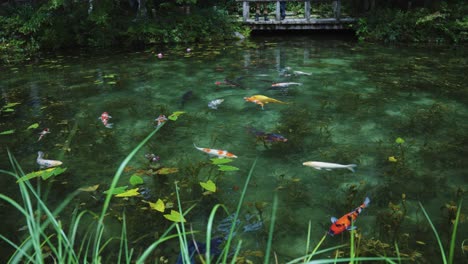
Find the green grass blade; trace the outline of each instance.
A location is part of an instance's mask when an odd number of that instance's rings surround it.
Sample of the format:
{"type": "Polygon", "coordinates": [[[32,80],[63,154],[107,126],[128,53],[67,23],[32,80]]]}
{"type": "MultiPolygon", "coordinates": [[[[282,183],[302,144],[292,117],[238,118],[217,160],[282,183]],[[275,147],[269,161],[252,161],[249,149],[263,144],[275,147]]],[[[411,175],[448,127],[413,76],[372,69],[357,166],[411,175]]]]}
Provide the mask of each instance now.
{"type": "Polygon", "coordinates": [[[236,222],[238,218],[245,196],[248,186],[248,185],[253,174],[254,169],[256,165],[258,158],[256,158],[250,170],[248,175],[242,192],[239,200],[236,212],[234,216],[233,222],[231,226],[230,232],[228,238],[226,242],[225,249],[223,252],[223,259],[222,263],[227,263],[227,258],[229,254],[230,247],[232,240],[234,230],[236,226],[236,222]]]}
{"type": "Polygon", "coordinates": [[[430,218],[420,201],[419,204],[423,212],[431,227],[433,231],[439,245],[440,250],[443,263],[446,264],[447,264],[447,261],[443,246],[439,236],[436,229],[433,224],[430,218]]]}
{"type": "Polygon", "coordinates": [[[450,244],[449,254],[449,258],[448,262],[449,264],[453,264],[454,254],[455,250],[456,236],[458,226],[460,218],[461,209],[462,205],[462,200],[460,200],[457,210],[456,217],[453,226],[452,234],[450,244]]]}
{"type": "Polygon", "coordinates": [[[211,250],[211,240],[212,228],[214,220],[215,215],[217,211],[219,208],[223,208],[227,215],[229,215],[227,208],[224,205],[220,204],[216,204],[212,209],[209,217],[207,225],[206,238],[206,247],[205,258],[206,264],[210,264],[211,262],[211,258],[210,254],[211,250]]]}
{"type": "Polygon", "coordinates": [[[270,225],[268,238],[266,251],[265,253],[264,264],[269,264],[269,260],[271,248],[272,241],[274,232],[274,228],[276,217],[276,213],[278,204],[278,200],[277,193],[275,193],[273,204],[272,212],[270,225]]]}

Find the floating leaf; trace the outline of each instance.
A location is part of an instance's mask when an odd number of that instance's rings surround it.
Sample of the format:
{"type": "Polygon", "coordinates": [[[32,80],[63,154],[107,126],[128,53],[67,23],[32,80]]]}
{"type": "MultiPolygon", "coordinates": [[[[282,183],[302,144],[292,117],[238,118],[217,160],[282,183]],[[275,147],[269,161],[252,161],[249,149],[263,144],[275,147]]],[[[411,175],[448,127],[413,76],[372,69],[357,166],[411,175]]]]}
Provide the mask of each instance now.
{"type": "Polygon", "coordinates": [[[115,195],[115,197],[131,197],[136,196],[140,194],[138,191],[139,188],[133,188],[135,189],[131,189],[122,193],[115,195]]]}
{"type": "MultiPolygon", "coordinates": [[[[112,190],[111,194],[119,194],[124,193],[128,186],[119,186],[121,187],[116,187],[112,190]]],[[[102,193],[106,194],[109,193],[110,190],[107,190],[102,193]]]]}
{"type": "Polygon", "coordinates": [[[27,128],[27,130],[31,129],[35,129],[39,127],[39,123],[35,123],[31,125],[27,128]]]}
{"type": "Polygon", "coordinates": [[[157,174],[165,175],[174,173],[178,172],[178,168],[162,168],[156,171],[157,174]]]}
{"type": "Polygon", "coordinates": [[[20,104],[22,103],[18,103],[16,102],[14,103],[9,103],[6,105],[2,107],[4,108],[10,108],[20,104]]]}
{"type": "Polygon", "coordinates": [[[208,182],[200,182],[200,185],[205,189],[209,191],[214,193],[215,191],[216,193],[216,186],[214,182],[210,180],[206,181],[208,182]]]}
{"type": "Polygon", "coordinates": [[[398,138],[397,137],[395,141],[397,144],[401,144],[405,143],[405,140],[403,138],[399,137],[398,138]]]}
{"type": "Polygon", "coordinates": [[[214,159],[210,159],[214,165],[223,164],[229,163],[233,161],[233,159],[225,158],[212,158],[214,159]]]}
{"type": "Polygon", "coordinates": [[[218,165],[220,171],[235,171],[240,169],[238,168],[233,166],[225,165],[218,165]]]}
{"type": "Polygon", "coordinates": [[[14,112],[14,109],[10,108],[6,108],[1,110],[4,112],[14,112]]]}
{"type": "Polygon", "coordinates": [[[66,168],[56,167],[45,170],[47,171],[51,170],[50,173],[51,174],[45,174],[41,175],[41,176],[43,180],[47,180],[49,178],[53,176],[56,176],[66,171],[66,168]]]}
{"type": "Polygon", "coordinates": [[[132,186],[139,185],[139,184],[143,184],[144,182],[142,178],[138,175],[137,174],[133,174],[130,178],[129,181],[132,186]]]}
{"type": "Polygon", "coordinates": [[[78,189],[79,191],[88,192],[93,192],[97,190],[99,186],[99,184],[95,185],[86,187],[82,187],[78,189]]]}
{"type": "Polygon", "coordinates": [[[177,111],[173,113],[167,118],[173,121],[176,121],[180,115],[184,114],[186,112],[182,111],[177,111]]]}
{"type": "Polygon", "coordinates": [[[170,214],[165,214],[164,217],[169,220],[175,222],[186,222],[186,221],[182,215],[178,212],[172,209],[170,214]]]}
{"type": "Polygon", "coordinates": [[[388,161],[391,162],[397,162],[398,161],[394,156],[390,156],[389,158],[388,156],[388,161]]]}
{"type": "Polygon", "coordinates": [[[155,202],[157,203],[153,203],[149,202],[150,207],[155,210],[160,212],[164,212],[165,208],[165,206],[164,202],[160,199],[159,199],[155,202]]]}
{"type": "Polygon", "coordinates": [[[13,130],[9,130],[1,132],[0,131],[0,135],[4,135],[13,134],[15,132],[14,128],[13,130]]]}
{"type": "Polygon", "coordinates": [[[43,170],[41,170],[29,173],[17,180],[17,183],[32,179],[37,177],[41,177],[43,180],[47,180],[49,178],[53,176],[56,176],[66,171],[66,168],[56,167],[55,168],[51,168],[43,170]]]}

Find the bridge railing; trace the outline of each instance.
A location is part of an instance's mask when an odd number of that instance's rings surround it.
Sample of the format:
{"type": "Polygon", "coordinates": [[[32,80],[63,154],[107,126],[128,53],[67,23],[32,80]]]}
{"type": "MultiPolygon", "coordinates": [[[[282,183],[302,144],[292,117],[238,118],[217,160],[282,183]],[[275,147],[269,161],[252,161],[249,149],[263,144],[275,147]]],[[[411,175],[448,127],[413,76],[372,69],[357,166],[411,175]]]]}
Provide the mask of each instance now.
{"type": "MultiPolygon", "coordinates": [[[[310,18],[311,2],[315,0],[288,0],[284,1],[274,0],[235,0],[238,2],[242,2],[243,7],[243,21],[245,22],[249,19],[250,15],[250,3],[253,2],[276,2],[276,14],[275,18],[278,22],[280,19],[280,2],[304,2],[304,15],[306,20],[310,22],[310,18]]],[[[340,19],[341,1],[339,0],[333,0],[332,3],[334,15],[336,19],[340,19]]]]}

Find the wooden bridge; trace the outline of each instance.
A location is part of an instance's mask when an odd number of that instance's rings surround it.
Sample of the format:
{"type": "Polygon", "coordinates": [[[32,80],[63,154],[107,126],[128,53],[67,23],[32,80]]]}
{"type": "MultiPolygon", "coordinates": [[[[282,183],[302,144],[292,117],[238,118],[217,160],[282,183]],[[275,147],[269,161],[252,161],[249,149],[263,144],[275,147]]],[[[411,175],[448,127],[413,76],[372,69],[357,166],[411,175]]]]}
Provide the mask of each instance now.
{"type": "Polygon", "coordinates": [[[238,2],[243,2],[243,12],[242,23],[249,25],[252,30],[338,30],[349,29],[356,21],[356,19],[348,17],[341,17],[341,0],[335,0],[331,1],[334,17],[328,18],[317,18],[311,17],[311,0],[289,0],[285,1],[273,0],[235,0],[238,2]],[[266,4],[269,2],[276,2],[276,8],[275,19],[264,20],[263,16],[257,21],[253,18],[250,17],[250,3],[257,3],[259,2],[266,4]],[[304,17],[290,17],[286,16],[285,20],[281,20],[280,7],[280,2],[304,2],[304,17]]]}

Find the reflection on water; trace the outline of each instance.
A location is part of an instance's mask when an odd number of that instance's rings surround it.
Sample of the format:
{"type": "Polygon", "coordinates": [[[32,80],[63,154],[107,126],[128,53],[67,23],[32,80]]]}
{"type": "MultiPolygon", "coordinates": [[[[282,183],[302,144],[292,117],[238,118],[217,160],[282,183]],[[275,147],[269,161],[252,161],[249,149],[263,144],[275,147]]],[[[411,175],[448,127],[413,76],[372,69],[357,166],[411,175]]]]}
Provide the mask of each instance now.
{"type": "MultiPolygon", "coordinates": [[[[259,38],[253,42],[194,46],[188,54],[186,47],[163,50],[163,59],[156,58],[159,51],[50,57],[30,65],[2,69],[0,74],[1,106],[18,101],[13,112],[0,112],[0,132],[15,129],[14,134],[1,136],[0,168],[9,169],[6,147],[11,150],[26,172],[37,170],[36,153],[42,150],[51,158],[63,161],[67,171],[52,184],[48,200],[53,205],[77,188],[100,184],[98,191],[81,195],[72,207],[78,206],[82,209],[99,210],[102,200],[102,191],[106,190],[120,162],[157,124],[154,120],[161,114],[168,116],[175,111],[185,111],[176,122],[169,121],[140,152],[127,168],[120,185],[127,185],[131,174],[144,175],[145,199],[153,202],[160,198],[175,203],[173,181],[180,181],[183,208],[198,204],[187,218],[195,228],[204,230],[207,215],[215,203],[224,203],[233,211],[254,158],[259,157],[243,208],[242,218],[253,217],[246,233],[239,229],[238,236],[250,250],[264,250],[274,192],[279,194],[278,223],[274,237],[275,250],[282,261],[301,256],[305,251],[306,231],[311,220],[312,240],[317,242],[329,227],[330,216],[340,217],[360,204],[367,195],[372,202],[356,223],[366,240],[377,239],[392,245],[394,239],[406,244],[400,250],[409,254],[420,250],[426,259],[438,253],[417,246],[416,241],[435,242],[416,202],[421,201],[429,210],[445,242],[450,234],[450,216],[446,205],[465,195],[467,166],[468,125],[466,62],[466,50],[390,47],[329,40],[259,38]],[[208,156],[194,148],[194,144],[201,147],[226,150],[239,157],[232,163],[239,171],[221,172],[209,163],[208,156]],[[317,170],[302,165],[306,160],[358,165],[356,173],[345,170],[317,170]],[[267,103],[263,108],[242,98],[261,94],[288,104],[267,103]],[[214,180],[219,188],[215,195],[203,196],[199,181],[214,180]],[[113,129],[106,128],[99,118],[104,111],[112,116],[113,129]],[[154,172],[161,167],[178,168],[179,173],[157,176],[154,172]],[[283,136],[286,140],[264,140],[267,133],[283,136]],[[209,108],[208,103],[216,99],[225,99],[216,109],[209,108]],[[48,127],[51,133],[38,142],[38,133],[48,127]],[[158,155],[159,161],[151,164],[144,154],[158,155]],[[278,82],[301,84],[271,87],[278,82]],[[39,123],[38,129],[26,129],[33,123],[39,123]]],[[[129,237],[137,248],[147,246],[168,224],[161,214],[141,209],[148,206],[137,197],[128,201],[117,200],[113,202],[115,218],[125,207],[128,221],[129,237]]],[[[0,214],[7,224],[0,227],[0,232],[10,238],[25,235],[18,230],[23,224],[7,205],[0,214]]],[[[18,191],[13,179],[0,177],[1,192],[17,198],[18,191]]],[[[338,236],[325,240],[325,247],[343,242],[338,236]]],[[[169,245],[166,254],[175,260],[177,256],[169,245]]],[[[466,232],[466,224],[461,224],[459,234],[466,232]]]]}

